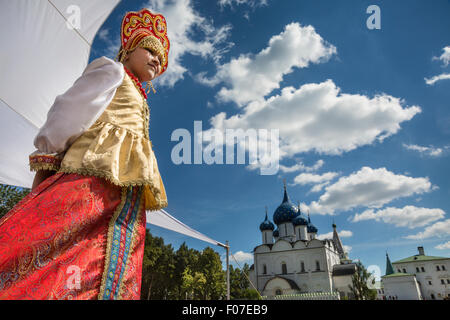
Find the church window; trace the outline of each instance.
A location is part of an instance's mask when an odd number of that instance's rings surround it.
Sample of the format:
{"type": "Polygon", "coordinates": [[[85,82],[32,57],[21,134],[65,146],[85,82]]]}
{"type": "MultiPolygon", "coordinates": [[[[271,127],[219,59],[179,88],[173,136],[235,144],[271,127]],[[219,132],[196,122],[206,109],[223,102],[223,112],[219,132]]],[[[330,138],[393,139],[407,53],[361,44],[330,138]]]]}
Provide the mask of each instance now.
{"type": "Polygon", "coordinates": [[[287,225],[286,224],[284,225],[285,229],[285,234],[287,237],[287,225]]]}
{"type": "Polygon", "coordinates": [[[432,282],[430,281],[427,282],[429,283],[427,284],[432,285],[432,282]]]}
{"type": "Polygon", "coordinates": [[[436,269],[438,271],[440,271],[440,268],[437,264],[436,269]]]}
{"type": "Polygon", "coordinates": [[[320,265],[319,261],[316,260],[316,271],[320,271],[320,265]]]}
{"type": "Polygon", "coordinates": [[[450,279],[447,279],[447,284],[450,284],[450,279]]]}
{"type": "Polygon", "coordinates": [[[444,265],[442,265],[442,270],[445,271],[446,270],[444,265]]]}
{"type": "Polygon", "coordinates": [[[282,290],[280,289],[276,289],[275,294],[278,295],[282,295],[282,290]]]}
{"type": "Polygon", "coordinates": [[[419,267],[416,267],[416,272],[420,272],[420,271],[419,267]]]}
{"type": "Polygon", "coordinates": [[[407,273],[405,268],[403,268],[403,272],[406,273],[407,273]]]}
{"type": "Polygon", "coordinates": [[[444,279],[441,279],[441,284],[444,284],[445,286],[445,282],[444,279]]]}
{"type": "Polygon", "coordinates": [[[435,300],[435,295],[433,294],[431,294],[431,299],[435,300]]]}
{"type": "Polygon", "coordinates": [[[303,261],[301,261],[301,272],[305,272],[305,265],[303,261]]]}
{"type": "Polygon", "coordinates": [[[283,262],[282,265],[282,274],[287,274],[287,266],[285,262],[283,262]]]}
{"type": "Polygon", "coordinates": [[[267,267],[264,263],[263,268],[263,274],[267,274],[267,267]]]}
{"type": "Polygon", "coordinates": [[[424,272],[425,272],[425,271],[424,267],[421,267],[421,271],[424,272]]]}
{"type": "Polygon", "coordinates": [[[401,273],[401,271],[402,270],[398,269],[398,273],[401,273]]]}

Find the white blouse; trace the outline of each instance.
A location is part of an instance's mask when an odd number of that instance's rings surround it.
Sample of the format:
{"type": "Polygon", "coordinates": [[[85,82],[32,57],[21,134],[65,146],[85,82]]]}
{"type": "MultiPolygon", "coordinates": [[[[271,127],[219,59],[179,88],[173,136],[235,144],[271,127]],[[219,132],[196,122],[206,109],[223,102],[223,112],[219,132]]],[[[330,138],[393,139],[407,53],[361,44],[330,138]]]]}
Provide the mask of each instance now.
{"type": "Polygon", "coordinates": [[[67,91],[61,95],[57,96],[54,103],[47,114],[47,120],[35,138],[34,144],[37,149],[32,155],[41,154],[60,154],[67,150],[72,143],[89,128],[91,127],[104,111],[113,99],[117,89],[123,81],[125,72],[122,64],[104,56],[91,62],[86,68],[83,73],[67,91]]]}

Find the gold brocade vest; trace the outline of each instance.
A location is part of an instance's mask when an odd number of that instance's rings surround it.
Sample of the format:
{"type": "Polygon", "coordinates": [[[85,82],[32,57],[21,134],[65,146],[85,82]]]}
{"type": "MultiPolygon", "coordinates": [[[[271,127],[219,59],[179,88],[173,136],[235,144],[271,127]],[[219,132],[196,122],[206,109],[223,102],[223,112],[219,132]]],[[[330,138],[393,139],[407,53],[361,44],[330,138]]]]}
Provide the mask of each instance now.
{"type": "Polygon", "coordinates": [[[145,201],[146,210],[157,210],[167,206],[167,197],[149,136],[149,110],[146,100],[141,94],[131,78],[125,73],[123,83],[117,88],[114,98],[102,114],[90,128],[77,138],[64,155],[59,172],[72,173],[95,176],[107,179],[112,183],[123,187],[140,185],[144,187],[145,201]]]}

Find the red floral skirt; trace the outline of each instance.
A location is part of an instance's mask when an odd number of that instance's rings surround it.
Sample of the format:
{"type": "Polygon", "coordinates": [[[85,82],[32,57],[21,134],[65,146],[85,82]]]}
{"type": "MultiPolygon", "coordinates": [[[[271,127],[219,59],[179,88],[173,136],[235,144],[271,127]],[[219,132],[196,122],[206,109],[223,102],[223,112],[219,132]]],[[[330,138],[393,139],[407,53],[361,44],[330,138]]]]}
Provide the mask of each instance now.
{"type": "Polygon", "coordinates": [[[122,187],[114,185],[101,178],[74,174],[57,173],[44,181],[0,220],[0,299],[139,299],[140,295],[146,220],[142,187],[122,187]]]}

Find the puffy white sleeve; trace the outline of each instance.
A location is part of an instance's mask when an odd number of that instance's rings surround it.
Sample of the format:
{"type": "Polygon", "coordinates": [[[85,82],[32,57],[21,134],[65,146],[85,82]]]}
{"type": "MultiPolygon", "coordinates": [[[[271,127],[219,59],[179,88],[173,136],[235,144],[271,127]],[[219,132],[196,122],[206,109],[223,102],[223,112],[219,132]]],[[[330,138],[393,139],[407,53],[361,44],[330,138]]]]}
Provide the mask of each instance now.
{"type": "Polygon", "coordinates": [[[30,155],[30,162],[31,170],[36,171],[42,169],[56,169],[52,166],[41,162],[51,162],[52,157],[61,158],[60,155],[66,151],[74,141],[90,127],[91,127],[111,102],[115,94],[118,87],[122,84],[124,76],[124,69],[122,64],[105,57],[101,57],[91,62],[86,68],[83,73],[66,92],[61,95],[57,96],[47,115],[47,120],[35,138],[34,143],[37,150],[30,155]]]}

